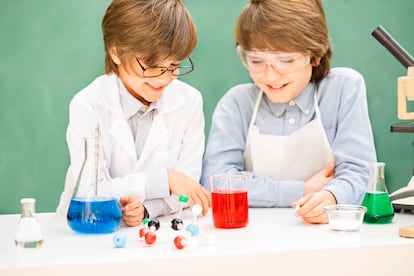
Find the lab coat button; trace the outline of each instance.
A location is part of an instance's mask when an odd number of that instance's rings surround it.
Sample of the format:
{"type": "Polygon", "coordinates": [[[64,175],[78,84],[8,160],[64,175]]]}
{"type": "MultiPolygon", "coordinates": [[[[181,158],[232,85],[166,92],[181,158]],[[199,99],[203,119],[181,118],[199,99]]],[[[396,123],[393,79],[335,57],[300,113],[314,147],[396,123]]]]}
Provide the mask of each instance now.
{"type": "Polygon", "coordinates": [[[291,125],[295,123],[295,119],[292,118],[288,120],[289,124],[291,124],[291,125]]]}
{"type": "Polygon", "coordinates": [[[289,103],[290,106],[294,106],[295,105],[295,101],[293,100],[292,99],[289,103]]]}

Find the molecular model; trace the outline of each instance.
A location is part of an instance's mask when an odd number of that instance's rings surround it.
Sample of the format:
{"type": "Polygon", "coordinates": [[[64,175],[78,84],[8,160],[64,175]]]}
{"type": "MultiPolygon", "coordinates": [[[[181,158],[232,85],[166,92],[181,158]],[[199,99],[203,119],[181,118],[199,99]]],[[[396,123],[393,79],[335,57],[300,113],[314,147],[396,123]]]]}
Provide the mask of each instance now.
{"type": "Polygon", "coordinates": [[[178,217],[173,219],[171,222],[171,227],[172,229],[177,231],[181,229],[182,229],[183,225],[184,225],[182,220],[181,218],[183,209],[188,202],[188,196],[184,195],[180,195],[179,199],[180,205],[180,209],[178,215],[178,217]]]}
{"type": "MultiPolygon", "coordinates": [[[[200,230],[196,222],[202,212],[202,207],[198,204],[194,204],[191,208],[193,216],[192,223],[188,224],[184,229],[184,223],[182,219],[182,212],[185,206],[188,202],[188,197],[184,195],[179,196],[180,209],[177,217],[171,220],[171,228],[175,231],[179,231],[178,235],[174,238],[173,243],[176,249],[184,249],[185,247],[194,248],[198,245],[198,237],[200,230]]],[[[144,241],[148,245],[153,245],[157,239],[156,231],[160,228],[160,224],[159,220],[154,218],[150,219],[143,219],[143,226],[139,230],[139,239],[144,241]]],[[[123,248],[126,243],[126,237],[122,234],[116,234],[113,238],[113,243],[116,248],[123,248]]],[[[215,239],[213,235],[205,237],[207,243],[211,244],[215,243],[215,239]]]]}
{"type": "Polygon", "coordinates": [[[139,231],[139,235],[140,239],[144,239],[144,240],[147,245],[151,245],[155,243],[156,239],[157,238],[155,233],[160,227],[160,223],[157,219],[153,218],[154,219],[144,219],[143,224],[145,225],[139,231]]]}
{"type": "Polygon", "coordinates": [[[121,234],[116,234],[113,238],[113,242],[116,248],[121,248],[125,247],[126,242],[126,238],[125,235],[121,234]]]}
{"type": "MultiPolygon", "coordinates": [[[[189,224],[185,229],[185,233],[182,234],[175,237],[174,242],[175,247],[178,249],[182,249],[188,245],[192,247],[196,247],[198,243],[198,241],[196,237],[199,233],[199,226],[195,224],[189,224]]],[[[196,204],[191,207],[194,222],[196,220],[195,219],[199,217],[202,211],[202,207],[200,205],[196,204]]]]}

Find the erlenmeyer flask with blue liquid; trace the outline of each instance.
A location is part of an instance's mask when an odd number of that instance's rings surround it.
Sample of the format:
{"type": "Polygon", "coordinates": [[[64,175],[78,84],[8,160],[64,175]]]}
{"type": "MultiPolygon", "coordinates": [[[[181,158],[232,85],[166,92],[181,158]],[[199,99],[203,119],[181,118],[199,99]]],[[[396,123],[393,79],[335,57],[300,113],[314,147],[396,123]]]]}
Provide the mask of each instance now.
{"type": "Polygon", "coordinates": [[[370,164],[369,168],[370,174],[367,189],[362,204],[363,206],[367,207],[367,211],[364,216],[364,222],[369,223],[386,224],[392,222],[394,216],[394,212],[386,186],[384,174],[385,163],[381,162],[375,162],[370,164]]]}
{"type": "Polygon", "coordinates": [[[100,165],[99,159],[100,159],[98,138],[98,134],[96,137],[88,137],[84,139],[85,155],[83,164],[79,174],[67,214],[67,221],[71,229],[77,232],[90,234],[99,233],[110,233],[115,231],[119,226],[122,220],[122,214],[119,202],[115,197],[109,196],[99,196],[98,191],[100,182],[105,181],[101,176],[99,167],[100,165]]]}

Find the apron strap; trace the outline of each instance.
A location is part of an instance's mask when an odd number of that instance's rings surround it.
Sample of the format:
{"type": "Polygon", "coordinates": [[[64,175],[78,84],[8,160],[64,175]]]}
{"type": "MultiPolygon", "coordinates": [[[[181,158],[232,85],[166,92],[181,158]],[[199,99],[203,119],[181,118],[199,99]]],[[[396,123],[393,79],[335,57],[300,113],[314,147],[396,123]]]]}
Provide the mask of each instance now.
{"type": "MultiPolygon", "coordinates": [[[[263,95],[263,91],[261,89],[260,91],[256,101],[251,119],[249,126],[249,130],[255,122],[256,120],[258,108],[263,95]]],[[[317,118],[321,118],[320,111],[318,104],[318,85],[315,84],[314,95],[314,107],[316,115],[317,118]]]]}
{"type": "Polygon", "coordinates": [[[318,100],[318,85],[315,85],[314,94],[314,107],[316,115],[317,118],[321,119],[320,110],[319,111],[318,100]]]}
{"type": "Polygon", "coordinates": [[[261,89],[260,91],[256,101],[253,112],[250,123],[249,127],[249,131],[250,129],[254,123],[255,123],[258,109],[260,102],[262,98],[263,92],[261,89]]]}

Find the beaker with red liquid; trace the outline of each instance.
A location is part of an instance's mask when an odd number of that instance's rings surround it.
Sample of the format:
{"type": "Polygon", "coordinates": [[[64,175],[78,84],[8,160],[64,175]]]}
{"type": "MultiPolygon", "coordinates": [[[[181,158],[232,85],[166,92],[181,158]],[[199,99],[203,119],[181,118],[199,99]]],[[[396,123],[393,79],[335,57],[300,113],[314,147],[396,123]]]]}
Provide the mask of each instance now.
{"type": "Polygon", "coordinates": [[[212,200],[212,213],[214,225],[217,228],[239,228],[247,226],[248,222],[248,203],[247,180],[247,176],[245,172],[234,172],[227,174],[215,175],[210,177],[211,192],[212,200]]]}

